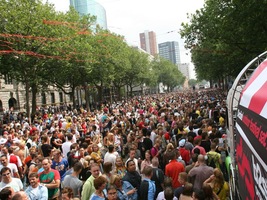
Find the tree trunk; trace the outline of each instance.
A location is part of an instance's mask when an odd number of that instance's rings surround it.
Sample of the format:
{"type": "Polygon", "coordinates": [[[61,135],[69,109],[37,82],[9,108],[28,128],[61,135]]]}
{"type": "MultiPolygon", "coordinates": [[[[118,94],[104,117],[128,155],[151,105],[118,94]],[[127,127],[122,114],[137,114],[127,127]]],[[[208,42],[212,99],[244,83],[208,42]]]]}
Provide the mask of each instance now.
{"type": "Polygon", "coordinates": [[[88,84],[84,84],[85,97],[86,103],[86,110],[89,111],[90,110],[90,106],[89,103],[90,105],[89,99],[89,95],[88,84]]]}
{"type": "Polygon", "coordinates": [[[37,103],[36,101],[37,97],[37,90],[38,92],[37,86],[36,84],[32,84],[31,86],[32,90],[32,110],[31,114],[32,120],[32,122],[36,113],[37,103]]]}
{"type": "Polygon", "coordinates": [[[75,86],[72,86],[72,93],[71,91],[72,96],[72,100],[73,108],[76,108],[75,95],[75,86]]]}
{"type": "Polygon", "coordinates": [[[26,80],[25,86],[26,98],[26,103],[25,108],[26,106],[26,111],[29,122],[31,122],[30,112],[30,108],[29,101],[30,103],[29,94],[29,87],[30,89],[29,84],[26,80]]]}

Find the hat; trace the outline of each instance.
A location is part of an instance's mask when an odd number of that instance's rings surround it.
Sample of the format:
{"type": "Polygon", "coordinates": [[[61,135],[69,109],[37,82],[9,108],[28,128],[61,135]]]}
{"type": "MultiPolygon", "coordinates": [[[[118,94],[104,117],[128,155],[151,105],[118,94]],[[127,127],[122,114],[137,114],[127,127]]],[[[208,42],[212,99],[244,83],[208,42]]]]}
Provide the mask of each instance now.
{"type": "Polygon", "coordinates": [[[227,136],[228,135],[224,134],[223,133],[222,138],[227,138],[227,136]]]}
{"type": "Polygon", "coordinates": [[[14,138],[16,139],[13,139],[13,143],[16,144],[22,143],[20,142],[22,141],[17,138],[14,138]]]}
{"type": "Polygon", "coordinates": [[[186,142],[186,140],[185,139],[181,139],[179,142],[179,147],[184,147],[186,142]]]}
{"type": "Polygon", "coordinates": [[[5,144],[7,141],[7,139],[3,138],[0,139],[0,144],[5,144]]]}

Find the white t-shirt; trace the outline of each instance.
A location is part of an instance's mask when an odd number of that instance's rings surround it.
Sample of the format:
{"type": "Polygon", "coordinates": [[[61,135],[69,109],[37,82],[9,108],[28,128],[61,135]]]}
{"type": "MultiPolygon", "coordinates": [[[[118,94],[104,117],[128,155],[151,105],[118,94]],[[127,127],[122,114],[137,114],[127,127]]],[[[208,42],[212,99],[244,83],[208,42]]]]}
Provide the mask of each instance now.
{"type": "Polygon", "coordinates": [[[6,187],[10,187],[14,189],[14,192],[17,192],[23,189],[23,186],[21,180],[17,178],[12,178],[12,181],[11,182],[6,184],[7,183],[1,182],[0,183],[0,190],[1,190],[6,187]]]}
{"type": "Polygon", "coordinates": [[[64,142],[62,145],[62,149],[64,157],[65,158],[67,159],[67,154],[70,150],[70,147],[72,143],[71,141],[66,141],[68,142],[64,142]]]}
{"type": "Polygon", "coordinates": [[[116,152],[111,153],[107,152],[104,157],[104,163],[109,162],[113,163],[112,164],[113,171],[115,169],[115,165],[116,159],[118,155],[118,153],[116,152]]]}

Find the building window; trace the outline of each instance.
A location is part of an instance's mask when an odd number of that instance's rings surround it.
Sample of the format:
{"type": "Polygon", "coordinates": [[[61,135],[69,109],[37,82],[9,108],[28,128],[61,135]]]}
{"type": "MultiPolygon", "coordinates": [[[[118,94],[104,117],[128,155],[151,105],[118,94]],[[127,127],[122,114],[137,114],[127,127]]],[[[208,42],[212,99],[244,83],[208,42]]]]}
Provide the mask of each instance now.
{"type": "Polygon", "coordinates": [[[51,93],[51,104],[55,104],[55,94],[53,93],[51,93]]]}
{"type": "Polygon", "coordinates": [[[46,106],[46,95],[43,91],[41,95],[42,102],[42,106],[46,106]]]}
{"type": "Polygon", "coordinates": [[[63,93],[61,92],[59,92],[59,97],[60,103],[62,106],[63,102],[63,93]]]}

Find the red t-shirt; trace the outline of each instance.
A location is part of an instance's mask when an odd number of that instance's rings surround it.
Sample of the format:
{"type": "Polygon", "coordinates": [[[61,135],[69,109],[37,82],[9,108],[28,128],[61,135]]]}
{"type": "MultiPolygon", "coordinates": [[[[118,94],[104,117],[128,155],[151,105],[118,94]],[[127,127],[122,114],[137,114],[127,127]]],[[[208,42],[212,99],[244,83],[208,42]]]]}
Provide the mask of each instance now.
{"type": "Polygon", "coordinates": [[[166,165],[165,170],[165,175],[172,178],[173,182],[172,180],[172,187],[175,189],[181,186],[182,186],[178,180],[178,179],[180,172],[184,172],[185,170],[184,165],[176,160],[172,160],[166,165]]]}

